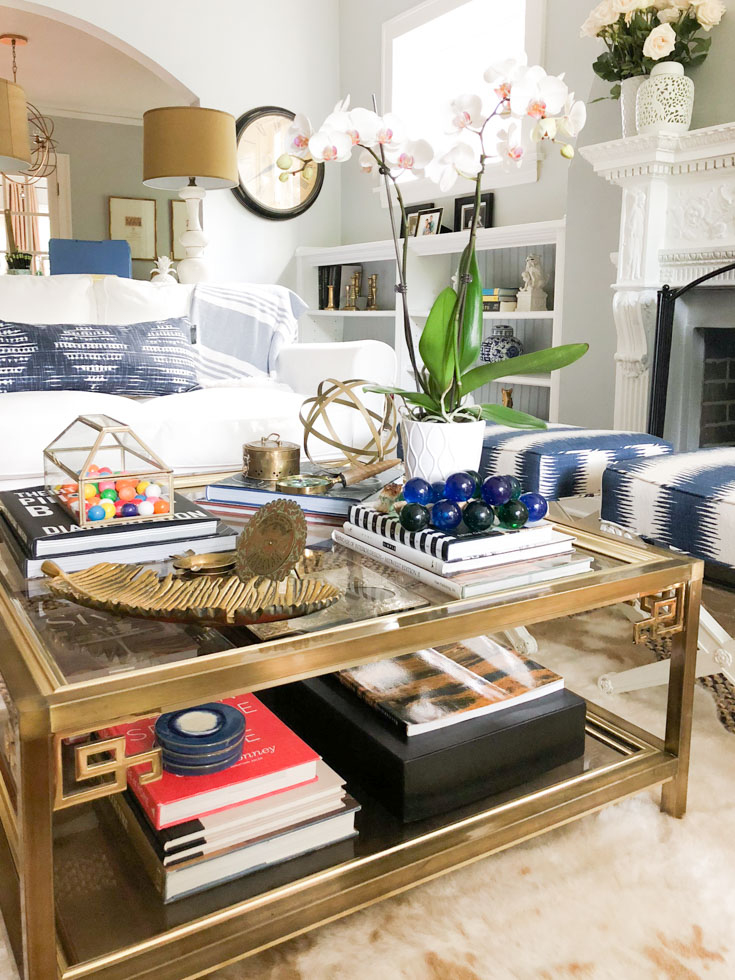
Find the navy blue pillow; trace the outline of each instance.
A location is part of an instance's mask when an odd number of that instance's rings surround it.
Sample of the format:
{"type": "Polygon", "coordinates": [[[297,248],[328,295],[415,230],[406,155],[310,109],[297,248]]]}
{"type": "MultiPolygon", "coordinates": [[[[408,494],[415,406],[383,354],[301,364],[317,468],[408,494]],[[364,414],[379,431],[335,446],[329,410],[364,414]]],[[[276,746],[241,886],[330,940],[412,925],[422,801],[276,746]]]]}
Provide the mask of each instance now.
{"type": "Polygon", "coordinates": [[[122,326],[96,325],[32,325],[0,321],[0,392],[59,390],[84,390],[132,396],[148,396],[172,394],[198,387],[195,355],[190,341],[191,329],[188,318],[182,317],[122,326]]]}

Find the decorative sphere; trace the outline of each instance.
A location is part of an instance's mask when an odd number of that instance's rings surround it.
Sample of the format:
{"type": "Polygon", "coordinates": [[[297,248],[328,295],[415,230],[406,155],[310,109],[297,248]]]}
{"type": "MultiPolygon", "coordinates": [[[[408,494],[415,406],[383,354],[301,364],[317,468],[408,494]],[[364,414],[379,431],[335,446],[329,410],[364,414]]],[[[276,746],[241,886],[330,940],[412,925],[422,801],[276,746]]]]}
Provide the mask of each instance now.
{"type": "Polygon", "coordinates": [[[430,502],[432,493],[431,485],[425,480],[419,477],[415,477],[407,481],[403,489],[403,496],[407,503],[425,505],[430,502]]]}
{"type": "Polygon", "coordinates": [[[136,504],[128,502],[123,505],[121,512],[121,516],[125,518],[128,517],[134,517],[138,515],[138,508],[136,504]]]}
{"type": "Polygon", "coordinates": [[[527,508],[530,522],[535,522],[539,521],[545,517],[548,511],[548,504],[545,498],[540,494],[533,492],[529,492],[521,495],[520,500],[527,508]]]}
{"type": "Polygon", "coordinates": [[[99,468],[97,465],[93,464],[88,467],[87,471],[87,475],[94,475],[99,473],[99,468]]]}
{"type": "Polygon", "coordinates": [[[104,508],[100,505],[97,505],[90,507],[87,513],[88,520],[95,521],[104,520],[106,516],[104,508]]]}
{"type": "Polygon", "coordinates": [[[429,523],[429,513],[426,507],[418,503],[407,503],[400,511],[399,516],[399,520],[403,528],[411,532],[417,532],[426,528],[429,523]]]}
{"type": "Polygon", "coordinates": [[[156,515],[168,513],[170,509],[170,506],[168,501],[160,497],[154,500],[154,512],[156,515]]]}
{"type": "Polygon", "coordinates": [[[93,483],[86,483],[84,487],[84,497],[88,500],[98,495],[99,490],[97,484],[93,483]]]}
{"type": "Polygon", "coordinates": [[[139,502],[137,506],[139,516],[152,516],[154,513],[154,505],[153,501],[144,499],[139,502]]]}
{"type": "Polygon", "coordinates": [[[118,482],[118,495],[120,499],[126,502],[130,501],[134,498],[135,494],[133,487],[128,484],[124,484],[120,485],[118,482]]]}
{"type": "Polygon", "coordinates": [[[100,502],[100,498],[97,494],[85,500],[86,507],[92,507],[98,505],[100,502]]]}
{"type": "Polygon", "coordinates": [[[440,530],[447,531],[452,530],[460,524],[462,520],[462,512],[456,502],[445,498],[436,502],[433,506],[431,513],[431,522],[434,527],[440,530]]]}
{"type": "Polygon", "coordinates": [[[110,479],[100,480],[98,485],[101,496],[104,490],[115,489],[115,481],[110,479]]]}
{"type": "Polygon", "coordinates": [[[162,492],[160,485],[153,483],[149,483],[145,490],[145,496],[148,498],[156,498],[161,496],[162,492]]]}
{"type": "Polygon", "coordinates": [[[104,489],[102,489],[100,495],[101,499],[108,499],[113,502],[118,499],[118,495],[114,487],[107,487],[104,489]]]}
{"type": "Polygon", "coordinates": [[[445,489],[445,483],[441,481],[431,484],[431,496],[430,503],[435,503],[439,500],[443,499],[445,495],[444,491],[445,489]]]}
{"type": "Polygon", "coordinates": [[[504,476],[491,476],[486,478],[482,485],[482,497],[486,504],[490,506],[497,507],[507,503],[511,498],[512,486],[508,477],[504,476]]]}
{"type": "Polygon", "coordinates": [[[110,519],[115,517],[115,505],[110,499],[105,498],[100,501],[100,505],[103,509],[105,513],[105,518],[110,519]]]}
{"type": "Polygon", "coordinates": [[[480,499],[481,495],[482,480],[478,472],[473,470],[466,470],[465,472],[473,479],[475,480],[475,490],[473,493],[473,498],[480,499]]]}
{"type": "Polygon", "coordinates": [[[463,512],[463,521],[471,532],[482,532],[488,530],[494,523],[494,510],[482,500],[473,500],[468,503],[463,512]]]}
{"type": "Polygon", "coordinates": [[[135,487],[137,494],[144,495],[146,488],[150,485],[150,481],[145,480],[141,480],[135,487]]]}
{"type": "Polygon", "coordinates": [[[505,528],[510,529],[517,529],[524,526],[528,519],[529,513],[524,503],[519,500],[511,500],[497,508],[497,514],[500,525],[505,528]]]}
{"type": "Polygon", "coordinates": [[[451,475],[447,478],[445,486],[445,498],[458,502],[463,502],[469,500],[474,494],[476,487],[476,482],[470,475],[465,472],[459,472],[451,475]]]}
{"type": "Polygon", "coordinates": [[[100,467],[98,471],[100,476],[106,475],[108,476],[112,474],[112,472],[110,468],[106,466],[102,467],[100,467]]]}
{"type": "Polygon", "coordinates": [[[114,502],[115,514],[116,517],[122,517],[122,510],[125,505],[125,502],[119,499],[114,502]]]}
{"type": "Polygon", "coordinates": [[[506,478],[510,481],[511,487],[511,499],[515,500],[519,499],[522,493],[522,487],[520,481],[515,477],[510,475],[506,478]]]}

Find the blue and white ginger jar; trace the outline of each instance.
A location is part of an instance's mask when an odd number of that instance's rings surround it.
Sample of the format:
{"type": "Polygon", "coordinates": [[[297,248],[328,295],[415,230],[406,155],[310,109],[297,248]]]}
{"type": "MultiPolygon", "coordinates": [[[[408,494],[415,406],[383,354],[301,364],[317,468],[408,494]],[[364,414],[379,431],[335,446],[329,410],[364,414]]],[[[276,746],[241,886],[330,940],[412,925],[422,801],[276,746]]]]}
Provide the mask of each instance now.
{"type": "Polygon", "coordinates": [[[499,325],[493,326],[491,335],[482,342],[480,355],[481,361],[493,363],[519,356],[525,352],[520,340],[513,335],[513,327],[509,325],[499,325]]]}

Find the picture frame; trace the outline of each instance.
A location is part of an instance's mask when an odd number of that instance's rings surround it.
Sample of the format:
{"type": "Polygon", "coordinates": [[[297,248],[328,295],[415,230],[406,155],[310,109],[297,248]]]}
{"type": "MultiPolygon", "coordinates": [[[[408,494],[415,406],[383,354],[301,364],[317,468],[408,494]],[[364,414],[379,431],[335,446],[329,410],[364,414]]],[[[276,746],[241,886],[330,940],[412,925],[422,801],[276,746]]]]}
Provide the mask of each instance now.
{"type": "Polygon", "coordinates": [[[429,235],[439,235],[441,228],[441,224],[443,212],[443,207],[422,210],[418,213],[416,229],[414,233],[415,237],[423,237],[429,235]]]}
{"type": "MultiPolygon", "coordinates": [[[[184,248],[180,243],[181,234],[186,230],[187,212],[187,203],[181,199],[169,199],[169,219],[171,258],[175,261],[186,259],[186,253],[184,248]]],[[[199,223],[203,229],[203,208],[201,200],[199,206],[199,223]]]]}
{"type": "Polygon", "coordinates": [[[129,243],[133,260],[155,261],[157,257],[156,199],[110,196],[108,200],[109,220],[109,239],[114,240],[124,240],[129,243]]]}
{"type": "MultiPolygon", "coordinates": [[[[473,215],[475,199],[474,194],[454,199],[454,231],[460,231],[468,229],[473,215]]],[[[491,191],[481,194],[480,214],[477,228],[488,228],[493,226],[494,195],[491,191]]]]}
{"type": "Polygon", "coordinates": [[[400,234],[401,238],[415,236],[419,212],[434,208],[434,202],[427,202],[422,204],[409,206],[405,208],[406,216],[408,228],[402,223],[400,234]]]}

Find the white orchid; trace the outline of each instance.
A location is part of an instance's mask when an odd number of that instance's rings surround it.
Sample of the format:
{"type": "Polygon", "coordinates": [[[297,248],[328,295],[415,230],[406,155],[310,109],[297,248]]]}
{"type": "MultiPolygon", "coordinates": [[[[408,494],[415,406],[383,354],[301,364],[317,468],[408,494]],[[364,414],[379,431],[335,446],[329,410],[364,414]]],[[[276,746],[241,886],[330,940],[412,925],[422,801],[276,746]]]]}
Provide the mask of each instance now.
{"type": "Polygon", "coordinates": [[[439,186],[442,191],[450,191],[459,176],[474,179],[481,169],[479,151],[465,142],[458,142],[444,154],[432,162],[429,168],[429,175],[439,186]]]}
{"type": "Polygon", "coordinates": [[[394,113],[388,113],[379,118],[378,130],[376,136],[376,142],[383,146],[385,150],[394,149],[400,146],[406,140],[406,129],[402,121],[394,113]]]}
{"type": "Polygon", "coordinates": [[[302,114],[296,114],[291,124],[287,133],[288,147],[288,153],[293,156],[303,159],[309,155],[309,140],[314,131],[308,117],[302,114]]]}
{"type": "Polygon", "coordinates": [[[526,53],[519,59],[507,59],[488,68],[484,73],[484,80],[492,86],[495,94],[501,102],[508,102],[512,86],[518,82],[528,70],[526,53]]]}
{"type": "Polygon", "coordinates": [[[377,113],[362,107],[358,107],[350,111],[335,111],[328,116],[324,123],[322,128],[327,130],[345,133],[349,136],[353,145],[372,146],[376,145],[378,132],[381,126],[381,120],[377,113]]]}
{"type": "Polygon", "coordinates": [[[410,172],[416,176],[423,176],[426,168],[432,160],[435,152],[429,141],[422,140],[408,140],[401,146],[395,149],[386,151],[386,158],[392,173],[396,174],[404,172],[410,172]]]}
{"type": "Polygon", "coordinates": [[[564,107],[563,114],[557,121],[559,133],[568,138],[576,138],[586,123],[587,112],[585,103],[580,100],[574,101],[574,93],[569,93],[564,107]]]}
{"type": "Polygon", "coordinates": [[[460,132],[467,128],[475,130],[480,128],[484,120],[481,96],[472,93],[460,95],[450,103],[451,123],[451,132],[460,132]]]}
{"type": "Polygon", "coordinates": [[[314,161],[319,162],[342,162],[350,158],[353,145],[351,138],[346,133],[322,128],[309,138],[309,150],[314,161]]]}
{"type": "Polygon", "coordinates": [[[502,162],[504,169],[509,170],[519,166],[522,162],[524,154],[521,126],[515,119],[505,128],[498,131],[497,138],[496,152],[502,162]]]}
{"type": "Polygon", "coordinates": [[[561,76],[549,76],[541,66],[533,66],[526,71],[516,84],[512,86],[510,97],[510,110],[513,115],[519,117],[527,115],[535,119],[539,119],[560,114],[568,96],[568,89],[561,76]]]}
{"type": "Polygon", "coordinates": [[[367,149],[363,149],[358,158],[358,161],[361,171],[367,174],[371,174],[376,164],[375,159],[367,149]]]}

